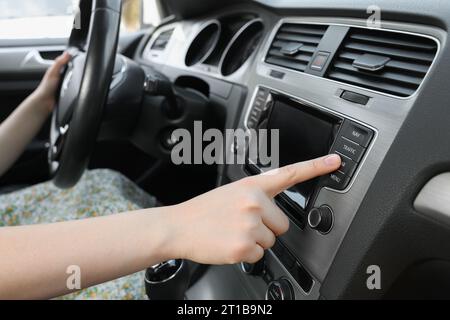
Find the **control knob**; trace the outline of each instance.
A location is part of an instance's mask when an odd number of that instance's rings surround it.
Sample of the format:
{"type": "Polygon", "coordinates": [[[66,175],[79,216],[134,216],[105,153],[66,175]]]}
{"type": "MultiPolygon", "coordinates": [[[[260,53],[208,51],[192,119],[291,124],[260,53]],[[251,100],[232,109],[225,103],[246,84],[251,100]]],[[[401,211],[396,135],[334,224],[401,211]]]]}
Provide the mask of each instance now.
{"type": "Polygon", "coordinates": [[[327,206],[323,206],[318,208],[313,208],[310,212],[308,216],[308,223],[311,228],[318,231],[323,234],[326,234],[330,232],[333,226],[333,211],[327,206]]]}
{"type": "Polygon", "coordinates": [[[266,300],[295,300],[295,295],[293,287],[291,283],[288,279],[283,278],[276,281],[274,281],[270,283],[266,293],[266,300]]]}

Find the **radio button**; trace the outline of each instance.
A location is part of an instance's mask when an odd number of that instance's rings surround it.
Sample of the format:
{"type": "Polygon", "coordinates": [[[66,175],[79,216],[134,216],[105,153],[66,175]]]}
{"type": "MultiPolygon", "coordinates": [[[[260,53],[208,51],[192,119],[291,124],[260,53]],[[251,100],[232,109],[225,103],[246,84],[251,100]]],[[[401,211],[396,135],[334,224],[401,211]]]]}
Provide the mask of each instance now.
{"type": "Polygon", "coordinates": [[[257,97],[265,101],[267,98],[269,94],[269,90],[264,88],[261,88],[258,90],[257,97]]]}
{"type": "Polygon", "coordinates": [[[347,101],[362,105],[367,105],[370,99],[369,97],[364,95],[349,91],[345,91],[341,94],[341,98],[347,101]]]}
{"type": "Polygon", "coordinates": [[[357,163],[346,157],[341,155],[341,159],[342,161],[341,168],[338,170],[347,176],[350,177],[354,174],[358,165],[357,163]]]}
{"type": "Polygon", "coordinates": [[[253,106],[255,110],[257,110],[262,111],[264,107],[266,101],[265,99],[257,98],[254,103],[254,106],[253,106]]]}
{"type": "Polygon", "coordinates": [[[257,124],[256,121],[252,120],[254,119],[249,119],[247,122],[247,127],[250,129],[256,129],[257,124]]]}
{"type": "Polygon", "coordinates": [[[337,171],[329,175],[327,179],[326,186],[333,189],[340,190],[344,190],[348,185],[351,179],[351,178],[347,176],[341,172],[337,171]]]}
{"type": "Polygon", "coordinates": [[[253,110],[250,115],[250,120],[257,121],[259,121],[260,117],[260,112],[256,111],[258,110],[253,110]]]}
{"type": "Polygon", "coordinates": [[[368,147],[373,137],[373,133],[372,131],[352,122],[348,121],[345,121],[342,128],[341,135],[346,138],[352,141],[353,141],[363,147],[366,148],[368,147]]]}
{"type": "Polygon", "coordinates": [[[361,147],[361,146],[349,140],[342,137],[340,137],[337,141],[335,147],[335,151],[345,156],[358,163],[360,162],[364,154],[365,150],[365,148],[361,147]]]}

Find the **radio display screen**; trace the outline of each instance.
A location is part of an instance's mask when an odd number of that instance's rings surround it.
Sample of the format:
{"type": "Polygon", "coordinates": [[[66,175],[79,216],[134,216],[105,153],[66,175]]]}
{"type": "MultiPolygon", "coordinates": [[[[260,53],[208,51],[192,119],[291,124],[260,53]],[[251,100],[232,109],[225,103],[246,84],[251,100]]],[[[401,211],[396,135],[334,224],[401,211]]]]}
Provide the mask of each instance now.
{"type": "MultiPolygon", "coordinates": [[[[314,110],[308,107],[288,99],[284,99],[275,101],[268,120],[268,130],[279,129],[279,153],[280,167],[324,156],[328,154],[334,141],[335,132],[339,126],[338,120],[319,111],[314,110]]],[[[309,201],[314,192],[318,179],[317,179],[294,186],[285,192],[288,197],[303,209],[306,209],[309,201]]]]}

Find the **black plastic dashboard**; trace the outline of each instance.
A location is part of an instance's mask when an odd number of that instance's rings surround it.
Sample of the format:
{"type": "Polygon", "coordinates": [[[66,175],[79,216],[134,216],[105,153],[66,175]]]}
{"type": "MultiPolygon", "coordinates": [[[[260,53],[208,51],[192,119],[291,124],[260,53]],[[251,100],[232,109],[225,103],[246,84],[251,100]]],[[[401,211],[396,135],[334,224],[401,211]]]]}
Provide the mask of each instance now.
{"type": "MultiPolygon", "coordinates": [[[[264,1],[214,5],[222,8],[212,11],[208,5],[203,13],[200,5],[190,17],[164,25],[142,42],[135,58],[144,68],[154,68],[167,75],[174,83],[203,92],[226,116],[226,128],[247,128],[260,88],[295,101],[299,104],[337,117],[373,132],[373,136],[349,184],[341,190],[321,187],[314,201],[314,207],[328,206],[334,211],[333,228],[327,235],[293,222],[291,229],[265,257],[265,274],[253,274],[241,266],[211,267],[205,275],[188,293],[188,299],[265,299],[269,282],[285,278],[292,284],[293,296],[297,299],[374,298],[395,297],[396,291],[406,291],[399,282],[413,267],[427,261],[445,261],[450,259],[448,228],[416,212],[412,203],[422,187],[435,175],[450,170],[450,149],[441,147],[450,137],[448,103],[450,94],[446,86],[449,77],[450,55],[447,44],[447,28],[450,23],[450,3],[435,1],[379,1],[378,6],[381,10],[381,29],[374,29],[367,23],[370,1],[315,1],[264,1]],[[378,265],[382,271],[382,286],[378,291],[367,288],[368,267],[378,265]]],[[[221,184],[243,178],[248,174],[241,164],[220,167],[221,184]]],[[[430,294],[419,280],[420,287],[409,290],[423,296],[430,294]]],[[[226,147],[241,153],[245,146],[230,146],[226,147]]],[[[445,292],[447,281],[441,281],[443,288],[437,292],[445,292]]],[[[450,273],[444,270],[440,274],[447,280],[450,273]]],[[[426,278],[427,270],[419,275],[426,278]]]]}

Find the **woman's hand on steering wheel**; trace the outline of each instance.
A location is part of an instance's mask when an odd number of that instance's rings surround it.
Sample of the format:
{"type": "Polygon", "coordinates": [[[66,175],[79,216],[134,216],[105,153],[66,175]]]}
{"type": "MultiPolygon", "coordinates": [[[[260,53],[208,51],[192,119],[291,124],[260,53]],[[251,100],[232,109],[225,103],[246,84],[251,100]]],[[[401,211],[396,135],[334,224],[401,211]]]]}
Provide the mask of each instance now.
{"type": "Polygon", "coordinates": [[[55,60],[54,64],[48,69],[42,81],[38,87],[33,94],[36,100],[36,105],[40,110],[43,114],[48,115],[52,112],[56,104],[56,97],[58,89],[61,79],[61,71],[64,66],[70,61],[71,57],[69,53],[65,52],[55,60]]]}

